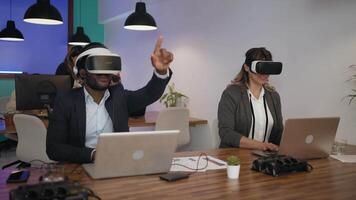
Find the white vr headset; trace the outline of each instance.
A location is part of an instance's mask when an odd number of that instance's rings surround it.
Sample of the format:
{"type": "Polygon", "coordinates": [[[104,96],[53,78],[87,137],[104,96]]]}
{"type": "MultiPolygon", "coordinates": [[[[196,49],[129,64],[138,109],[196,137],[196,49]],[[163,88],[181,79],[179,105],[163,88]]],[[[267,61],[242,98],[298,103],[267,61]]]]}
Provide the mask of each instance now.
{"type": "Polygon", "coordinates": [[[280,62],[266,61],[262,61],[256,60],[258,61],[254,61],[251,63],[250,70],[251,72],[259,74],[276,75],[280,74],[282,71],[282,63],[280,62]]]}
{"type": "Polygon", "coordinates": [[[117,75],[121,70],[121,59],[119,55],[117,54],[112,53],[111,51],[107,49],[102,47],[97,47],[99,48],[93,48],[83,52],[79,54],[75,62],[75,65],[73,69],[74,74],[77,75],[78,73],[78,68],[77,66],[80,61],[85,57],[85,64],[84,62],[85,67],[89,73],[96,74],[112,74],[117,75]]]}

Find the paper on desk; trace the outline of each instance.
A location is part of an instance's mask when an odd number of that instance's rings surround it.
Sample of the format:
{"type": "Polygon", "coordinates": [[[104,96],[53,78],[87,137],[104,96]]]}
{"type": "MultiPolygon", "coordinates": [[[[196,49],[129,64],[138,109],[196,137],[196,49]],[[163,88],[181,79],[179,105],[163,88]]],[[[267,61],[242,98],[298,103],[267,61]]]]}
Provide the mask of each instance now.
{"type": "MultiPolygon", "coordinates": [[[[192,157],[177,157],[173,158],[172,163],[170,170],[171,171],[173,171],[194,172],[197,167],[197,163],[199,156],[196,156],[192,157]],[[187,167],[183,167],[182,165],[186,166],[187,167]],[[188,167],[192,169],[185,168],[188,167]]],[[[206,160],[204,155],[200,159],[198,167],[198,172],[204,172],[207,170],[225,169],[227,167],[226,162],[223,161],[219,159],[215,158],[211,156],[207,156],[209,161],[206,160]],[[205,169],[203,169],[206,165],[208,161],[208,165],[205,169]]]]}
{"type": "Polygon", "coordinates": [[[331,155],[329,156],[340,161],[344,163],[356,163],[356,155],[331,155]]]}

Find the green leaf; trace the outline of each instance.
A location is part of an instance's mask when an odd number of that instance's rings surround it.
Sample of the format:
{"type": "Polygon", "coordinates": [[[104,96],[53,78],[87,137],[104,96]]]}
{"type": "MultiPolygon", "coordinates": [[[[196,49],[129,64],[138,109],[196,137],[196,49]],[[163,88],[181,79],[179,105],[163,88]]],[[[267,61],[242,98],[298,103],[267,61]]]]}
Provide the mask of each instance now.
{"type": "Polygon", "coordinates": [[[235,166],[240,165],[240,159],[236,156],[232,155],[228,157],[227,160],[227,164],[231,166],[235,166]]]}
{"type": "Polygon", "coordinates": [[[182,97],[188,98],[187,96],[177,91],[175,91],[175,86],[173,82],[172,84],[168,85],[168,92],[163,95],[160,99],[159,102],[164,104],[167,107],[172,107],[176,106],[179,98],[184,98],[182,97]]]}
{"type": "Polygon", "coordinates": [[[168,94],[167,93],[165,94],[161,97],[159,102],[162,103],[162,101],[166,98],[168,94]]]}

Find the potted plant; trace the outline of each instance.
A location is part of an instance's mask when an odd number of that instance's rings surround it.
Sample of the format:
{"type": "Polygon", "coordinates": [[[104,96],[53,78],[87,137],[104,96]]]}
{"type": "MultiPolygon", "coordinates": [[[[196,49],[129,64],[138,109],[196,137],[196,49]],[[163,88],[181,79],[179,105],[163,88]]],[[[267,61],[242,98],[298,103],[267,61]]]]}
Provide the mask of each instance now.
{"type": "Polygon", "coordinates": [[[160,99],[160,103],[162,103],[164,104],[166,108],[171,107],[180,107],[178,106],[186,107],[186,101],[188,98],[187,96],[175,90],[175,86],[173,82],[171,85],[168,85],[168,92],[163,95],[160,99]]]}
{"type": "Polygon", "coordinates": [[[227,174],[229,179],[237,179],[239,178],[240,166],[240,159],[236,156],[232,155],[227,158],[227,174]]]}
{"type": "MultiPolygon", "coordinates": [[[[346,96],[346,98],[349,98],[349,104],[351,104],[351,102],[352,102],[355,97],[356,99],[356,89],[352,89],[353,93],[346,96]]],[[[354,74],[353,74],[349,80],[346,81],[356,82],[356,73],[354,74]]],[[[356,65],[352,65],[348,68],[351,68],[351,70],[355,70],[356,69],[356,65]]]]}

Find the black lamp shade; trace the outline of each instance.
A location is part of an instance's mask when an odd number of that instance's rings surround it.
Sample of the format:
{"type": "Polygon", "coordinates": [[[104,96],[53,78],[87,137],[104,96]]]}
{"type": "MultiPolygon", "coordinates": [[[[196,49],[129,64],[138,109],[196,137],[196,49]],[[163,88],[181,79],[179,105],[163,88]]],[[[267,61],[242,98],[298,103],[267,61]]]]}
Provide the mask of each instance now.
{"type": "Polygon", "coordinates": [[[24,41],[24,39],[23,35],[15,26],[15,22],[11,20],[9,20],[8,19],[6,28],[3,29],[0,33],[0,40],[9,41],[24,41]]]}
{"type": "Polygon", "coordinates": [[[156,30],[157,28],[156,22],[152,16],[146,12],[146,8],[145,3],[141,2],[137,2],[136,5],[135,12],[128,16],[128,17],[125,22],[124,28],[126,29],[133,30],[147,31],[148,30],[156,30]]]}
{"type": "Polygon", "coordinates": [[[63,24],[63,20],[61,15],[59,11],[53,6],[51,5],[49,0],[37,0],[37,3],[33,4],[32,6],[28,8],[24,16],[24,21],[30,23],[46,25],[56,25],[63,24]]]}
{"type": "Polygon", "coordinates": [[[78,27],[77,28],[76,33],[73,35],[71,37],[68,44],[73,45],[83,45],[81,46],[89,44],[91,42],[89,37],[84,33],[84,28],[80,26],[78,27]]]}

